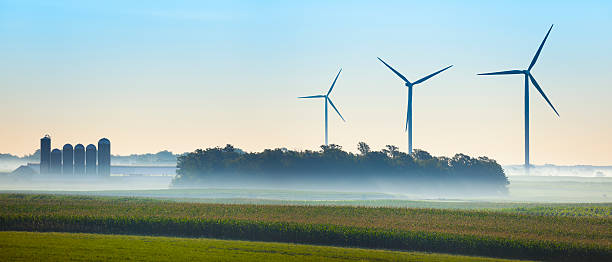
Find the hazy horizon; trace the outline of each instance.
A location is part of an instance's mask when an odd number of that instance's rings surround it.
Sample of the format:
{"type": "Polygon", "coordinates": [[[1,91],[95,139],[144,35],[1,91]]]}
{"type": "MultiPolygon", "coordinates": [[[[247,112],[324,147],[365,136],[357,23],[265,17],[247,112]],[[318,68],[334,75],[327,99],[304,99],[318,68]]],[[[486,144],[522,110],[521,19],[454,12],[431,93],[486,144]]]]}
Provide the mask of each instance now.
{"type": "Polygon", "coordinates": [[[505,165],[523,163],[523,78],[519,76],[481,77],[476,73],[526,68],[551,24],[555,24],[539,59],[532,72],[561,115],[557,116],[531,86],[531,164],[582,165],[612,165],[612,108],[609,70],[612,59],[612,35],[607,33],[612,25],[612,3],[604,1],[579,2],[473,1],[465,3],[446,1],[421,3],[348,1],[295,3],[207,2],[155,3],[145,2],[0,1],[0,115],[0,153],[31,154],[38,148],[42,135],[51,134],[53,148],[69,143],[96,144],[99,138],[106,137],[112,141],[112,155],[122,155],[158,152],[164,150],[183,153],[197,149],[232,144],[247,151],[260,151],[266,148],[317,149],[324,141],[322,101],[300,101],[295,97],[322,93],[327,90],[339,69],[343,69],[331,97],[347,122],[342,122],[331,110],[329,117],[329,142],[340,145],[347,151],[357,152],[357,142],[364,141],[377,150],[388,144],[407,150],[407,136],[404,131],[407,90],[403,83],[375,58],[380,57],[413,81],[449,65],[455,66],[414,89],[414,148],[423,149],[437,156],[452,156],[457,153],[490,157],[505,165]]]}
{"type": "MultiPolygon", "coordinates": [[[[112,153],[111,156],[115,158],[118,157],[122,158],[126,158],[132,156],[154,155],[158,153],[164,152],[168,152],[178,156],[180,155],[189,153],[195,151],[196,149],[186,152],[174,152],[166,149],[162,149],[162,150],[155,152],[132,153],[122,154],[118,154],[112,153]]],[[[602,163],[601,165],[584,163],[568,164],[564,164],[544,163],[542,164],[531,164],[531,166],[536,167],[545,167],[549,166],[562,167],[578,167],[582,166],[589,167],[612,167],[612,164],[607,165],[602,163]]],[[[36,148],[31,151],[33,152],[22,155],[15,154],[8,152],[0,152],[0,154],[9,154],[23,159],[26,157],[31,156],[40,148],[36,148]]],[[[524,168],[524,163],[501,163],[497,161],[501,165],[507,167],[516,167],[520,169],[524,168]]],[[[213,148],[218,147],[223,148],[224,145],[217,145],[204,148],[196,148],[201,149],[213,148]]],[[[257,153],[263,151],[264,149],[257,151],[243,151],[246,153],[257,153]]],[[[357,150],[344,150],[355,154],[361,153],[357,150]]],[[[433,155],[437,157],[442,156],[449,157],[453,157],[455,154],[452,155],[433,155]]],[[[274,149],[283,148],[282,146],[277,148],[264,148],[267,149],[274,149]]],[[[296,149],[299,151],[309,150],[311,149],[296,149]]],[[[322,149],[319,148],[315,148],[314,151],[318,151],[322,149]]],[[[477,155],[473,155],[470,157],[480,157],[477,155]]],[[[123,162],[119,161],[121,162],[116,165],[122,165],[123,162]]],[[[376,148],[372,149],[376,151],[380,150],[376,148]]],[[[239,146],[235,148],[242,150],[239,146]]],[[[37,164],[38,163],[32,162],[27,163],[37,164]]],[[[56,148],[61,150],[61,146],[56,148]]],[[[461,152],[457,152],[456,154],[462,154],[461,152]]],[[[3,160],[0,160],[1,164],[3,160]]],[[[5,160],[8,161],[13,161],[11,160],[5,160]]],[[[71,144],[74,146],[76,144],[71,144]]]]}

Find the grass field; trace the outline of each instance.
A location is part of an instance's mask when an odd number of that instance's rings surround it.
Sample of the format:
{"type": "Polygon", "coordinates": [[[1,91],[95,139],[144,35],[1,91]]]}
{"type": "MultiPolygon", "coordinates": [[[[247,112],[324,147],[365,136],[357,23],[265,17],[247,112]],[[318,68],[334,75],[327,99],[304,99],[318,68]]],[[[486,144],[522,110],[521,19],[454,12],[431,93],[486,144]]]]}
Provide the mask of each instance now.
{"type": "Polygon", "coordinates": [[[112,261],[263,261],[413,261],[508,261],[509,260],[451,255],[377,250],[277,243],[220,240],[160,237],[110,235],[71,233],[0,232],[0,261],[30,261],[43,259],[47,261],[81,261],[85,260],[112,261]]]}
{"type": "Polygon", "coordinates": [[[486,211],[391,208],[373,208],[342,206],[293,206],[213,204],[164,201],[145,199],[79,196],[0,194],[0,228],[7,230],[50,231],[161,235],[225,238],[334,245],[452,253],[513,258],[546,259],[565,257],[598,258],[612,256],[612,220],[608,217],[575,217],[525,214],[509,211],[500,212],[486,211]]]}

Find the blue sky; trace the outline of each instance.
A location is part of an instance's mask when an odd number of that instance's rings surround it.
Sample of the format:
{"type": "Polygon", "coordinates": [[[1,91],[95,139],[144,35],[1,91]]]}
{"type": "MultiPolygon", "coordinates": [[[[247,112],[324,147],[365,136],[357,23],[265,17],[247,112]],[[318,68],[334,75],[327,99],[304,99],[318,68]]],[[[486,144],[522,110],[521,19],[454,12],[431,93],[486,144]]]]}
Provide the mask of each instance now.
{"type": "Polygon", "coordinates": [[[531,89],[531,152],[533,164],[612,164],[612,94],[609,63],[612,59],[612,3],[605,1],[426,1],[191,1],[0,1],[0,152],[24,154],[34,151],[42,134],[51,133],[55,148],[67,143],[92,143],[102,136],[112,140],[114,154],[152,152],[166,149],[179,152],[231,143],[250,151],[283,146],[298,149],[314,149],[323,143],[323,104],[319,101],[299,101],[294,97],[321,93],[328,89],[339,67],[344,68],[332,96],[347,122],[330,114],[330,141],[354,152],[358,141],[366,141],[375,149],[391,143],[406,151],[405,115],[407,91],[400,80],[375,59],[380,56],[413,81],[450,64],[456,66],[414,89],[414,145],[438,155],[452,155],[459,152],[492,157],[505,164],[522,163],[523,137],[523,80],[521,76],[478,77],[476,73],[527,67],[550,25],[556,24],[532,72],[561,115],[558,119],[535,90],[531,89]]]}

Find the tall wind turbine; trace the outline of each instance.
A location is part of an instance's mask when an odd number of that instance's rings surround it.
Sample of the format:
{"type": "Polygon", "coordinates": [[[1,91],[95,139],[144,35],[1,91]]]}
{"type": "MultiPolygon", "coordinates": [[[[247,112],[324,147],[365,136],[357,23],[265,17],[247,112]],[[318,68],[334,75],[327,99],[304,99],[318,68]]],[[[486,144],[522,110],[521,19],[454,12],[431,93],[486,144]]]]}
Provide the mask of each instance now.
{"type": "Polygon", "coordinates": [[[412,144],[412,100],[413,86],[417,85],[442,72],[453,66],[451,65],[431,74],[424,77],[412,83],[405,77],[381,59],[377,58],[392,71],[404,81],[405,81],[405,86],[408,87],[408,100],[407,113],[406,126],[405,128],[408,132],[408,154],[412,153],[413,149],[412,144]]]}
{"type": "Polygon", "coordinates": [[[311,96],[297,97],[301,99],[306,98],[323,98],[325,99],[324,104],[325,102],[325,145],[328,145],[328,103],[330,104],[340,117],[343,121],[345,121],[344,119],[329,97],[330,94],[342,70],[341,68],[327,93],[324,95],[317,95],[311,96]]]}
{"type": "Polygon", "coordinates": [[[530,71],[534,66],[549,35],[552,29],[553,25],[552,24],[544,39],[538,49],[529,66],[527,70],[514,70],[477,74],[480,75],[502,75],[519,74],[523,74],[525,78],[524,83],[525,83],[524,90],[524,98],[525,116],[524,121],[525,129],[524,127],[525,135],[525,166],[527,169],[530,165],[529,158],[529,80],[530,80],[552,109],[556,114],[559,118],[559,114],[545,94],[533,76],[530,71]]]}

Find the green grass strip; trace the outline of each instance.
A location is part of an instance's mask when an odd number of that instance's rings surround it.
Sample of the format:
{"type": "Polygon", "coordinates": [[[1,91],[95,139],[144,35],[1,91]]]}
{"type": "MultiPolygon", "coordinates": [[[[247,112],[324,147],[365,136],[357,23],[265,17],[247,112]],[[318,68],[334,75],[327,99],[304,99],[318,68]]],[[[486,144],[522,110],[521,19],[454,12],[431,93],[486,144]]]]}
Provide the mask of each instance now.
{"type": "Polygon", "coordinates": [[[158,217],[98,216],[28,215],[6,215],[0,215],[0,230],[5,231],[73,232],[88,233],[198,237],[298,243],[401,250],[434,252],[506,258],[545,260],[603,261],[612,257],[612,249],[594,245],[563,243],[557,243],[549,241],[499,238],[429,232],[415,232],[399,230],[389,230],[333,225],[306,224],[278,222],[242,221],[225,219],[172,218],[158,217]]]}
{"type": "Polygon", "coordinates": [[[461,262],[476,261],[490,262],[507,260],[480,257],[474,257],[440,254],[432,254],[417,252],[405,252],[352,248],[345,248],[295,244],[221,240],[166,237],[136,236],[71,233],[6,232],[0,232],[0,261],[78,261],[273,261],[287,262],[300,261],[382,261],[434,261],[438,262],[457,261],[461,262]]]}

